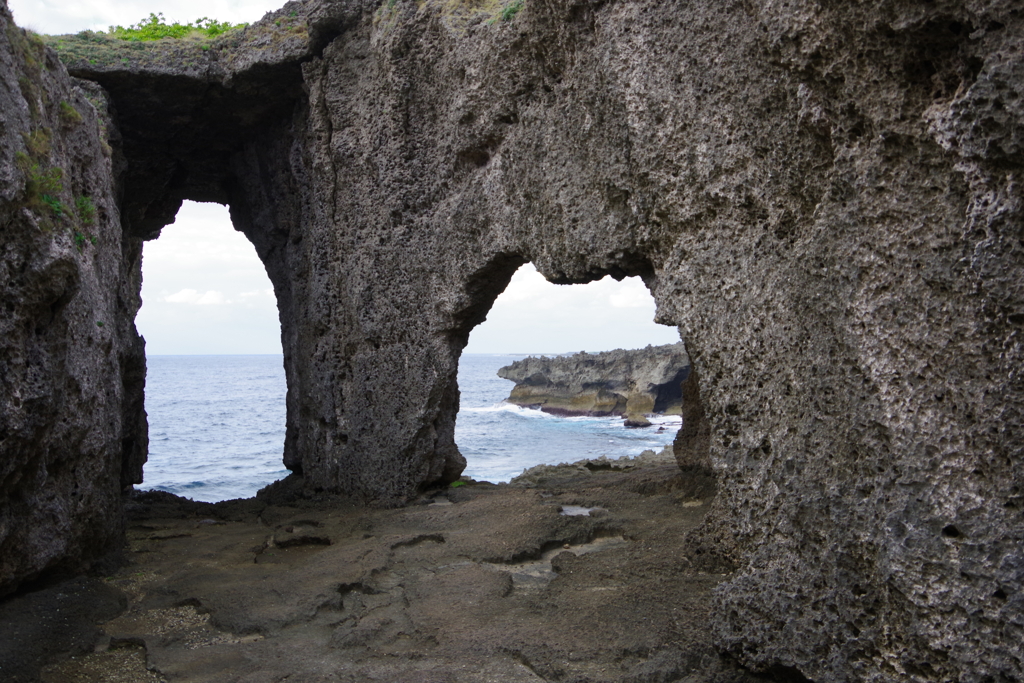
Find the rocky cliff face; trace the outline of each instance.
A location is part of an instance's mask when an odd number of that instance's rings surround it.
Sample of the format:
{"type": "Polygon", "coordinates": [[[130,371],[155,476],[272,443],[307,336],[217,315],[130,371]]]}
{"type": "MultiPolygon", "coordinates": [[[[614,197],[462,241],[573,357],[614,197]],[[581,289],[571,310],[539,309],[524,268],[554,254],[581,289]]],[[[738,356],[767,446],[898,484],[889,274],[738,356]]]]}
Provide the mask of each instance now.
{"type": "MultiPolygon", "coordinates": [[[[719,494],[694,542],[693,560],[733,564],[738,572],[718,593],[717,643],[750,666],[800,672],[816,680],[1012,680],[1022,678],[1022,374],[1021,130],[1024,119],[1024,19],[1016,2],[700,3],[529,0],[507,21],[492,2],[313,0],[288,5],[256,26],[210,47],[120,47],[103,58],[82,39],[62,41],[72,74],[100,83],[113,98],[128,174],[96,261],[67,246],[56,274],[42,278],[32,315],[7,308],[3,320],[39,370],[5,380],[5,398],[36,386],[41,408],[18,413],[39,421],[14,440],[5,436],[5,521],[35,516],[37,530],[62,529],[70,556],[90,538],[78,520],[109,516],[114,498],[89,499],[74,517],[72,475],[29,477],[50,457],[88,483],[139,469],[118,440],[140,443],[122,417],[140,418],[130,330],[138,238],[154,237],[184,198],[226,202],[266,265],[278,295],[289,387],[286,463],[312,487],[344,491],[381,505],[399,504],[429,482],[452,480],[464,466],[453,437],[458,354],[518,265],[530,260],[554,283],[640,275],[656,298],[659,322],[679,326],[696,370],[686,391],[698,397],[694,447],[680,451],[687,469],[714,476],[719,494]],[[119,285],[59,287],[101,265],[119,285]],[[52,387],[66,384],[75,402],[54,407],[52,387]],[[55,323],[48,342],[35,331],[52,310],[55,323]],[[94,327],[96,308],[111,316],[112,329],[94,327]],[[86,372],[69,361],[91,353],[86,372]]],[[[4,180],[4,230],[23,230],[6,253],[49,262],[57,252],[14,207],[26,180],[10,169],[4,180]]],[[[6,71],[8,131],[31,132],[27,101],[6,71]]],[[[104,163],[101,149],[75,156],[83,168],[104,163]]]]}
{"type": "Polygon", "coordinates": [[[105,93],[93,84],[74,81],[40,39],[15,27],[5,4],[0,6],[0,355],[0,594],[42,574],[80,571],[119,546],[123,535],[119,499],[122,486],[138,482],[146,452],[146,422],[142,398],[145,370],[144,349],[132,323],[138,307],[140,242],[123,238],[117,189],[118,156],[111,150],[117,134],[109,118],[105,93]]]}
{"type": "Polygon", "coordinates": [[[516,382],[507,401],[518,405],[538,408],[546,412],[565,415],[625,415],[634,420],[642,419],[645,414],[682,414],[682,384],[689,372],[689,360],[682,342],[676,344],[633,350],[618,350],[594,354],[581,353],[563,357],[530,357],[500,368],[497,376],[516,382]]]}

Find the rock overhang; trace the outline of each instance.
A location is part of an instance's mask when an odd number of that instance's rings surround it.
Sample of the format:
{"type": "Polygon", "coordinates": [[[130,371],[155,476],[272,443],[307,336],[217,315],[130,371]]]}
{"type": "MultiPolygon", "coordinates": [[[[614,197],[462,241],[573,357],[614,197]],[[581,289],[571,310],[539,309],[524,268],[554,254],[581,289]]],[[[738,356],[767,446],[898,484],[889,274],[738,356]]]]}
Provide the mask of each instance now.
{"type": "Polygon", "coordinates": [[[226,202],[266,263],[279,298],[289,385],[288,463],[318,486],[337,488],[386,505],[399,504],[425,484],[457,477],[461,462],[453,436],[458,352],[517,266],[529,259],[553,282],[581,282],[603,275],[642,274],[657,301],[660,321],[679,325],[694,358],[692,447],[680,455],[685,471],[717,473],[719,496],[695,543],[730,557],[742,570],[719,591],[718,642],[753,666],[792,665],[814,679],[956,676],[1021,676],[1021,648],[1003,633],[1022,586],[1012,571],[1021,479],[1019,438],[1006,426],[1021,416],[1017,344],[1022,254],[1011,238],[1020,222],[1017,143],[1021,20],[1010,3],[928,6],[688,6],[534,0],[509,22],[453,24],[441,3],[296,2],[263,21],[237,51],[95,70],[97,82],[109,77],[117,117],[126,108],[124,153],[138,171],[121,205],[124,227],[137,237],[154,236],[185,195],[226,202]],[[208,117],[219,141],[198,130],[147,149],[144,109],[117,80],[179,78],[193,104],[182,116],[208,117]],[[245,77],[292,82],[298,64],[301,92],[287,89],[254,119],[226,117],[213,103],[242,107],[254,91],[245,77]],[[290,39],[276,22],[293,12],[306,19],[311,40],[290,39]],[[955,638],[941,615],[963,615],[955,638]]]}

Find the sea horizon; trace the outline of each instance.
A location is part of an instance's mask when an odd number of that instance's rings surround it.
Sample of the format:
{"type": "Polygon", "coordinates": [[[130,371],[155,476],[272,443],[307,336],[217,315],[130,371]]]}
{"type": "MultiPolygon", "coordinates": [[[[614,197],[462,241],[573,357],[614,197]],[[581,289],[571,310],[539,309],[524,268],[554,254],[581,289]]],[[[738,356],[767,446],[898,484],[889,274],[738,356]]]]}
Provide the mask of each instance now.
{"type": "MultiPolygon", "coordinates": [[[[150,449],[140,490],[156,489],[207,502],[250,497],[263,487],[290,474],[283,464],[286,383],[281,354],[155,354],[149,356],[145,405],[150,424],[150,449]]],[[[622,417],[562,417],[504,402],[515,383],[496,376],[499,367],[533,354],[493,353],[463,353],[459,366],[460,406],[455,425],[455,442],[468,463],[463,475],[495,483],[506,482],[534,465],[573,462],[589,458],[635,456],[648,449],[659,450],[673,440],[680,423],[678,416],[657,416],[651,429],[626,429],[622,417]]]]}

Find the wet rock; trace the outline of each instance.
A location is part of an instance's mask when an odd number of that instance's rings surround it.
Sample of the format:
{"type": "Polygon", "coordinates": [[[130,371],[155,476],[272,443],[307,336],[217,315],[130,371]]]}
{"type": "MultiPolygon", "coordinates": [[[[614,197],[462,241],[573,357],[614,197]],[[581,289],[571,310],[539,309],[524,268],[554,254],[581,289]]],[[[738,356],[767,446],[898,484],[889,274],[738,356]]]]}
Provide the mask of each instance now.
{"type": "Polygon", "coordinates": [[[636,457],[622,456],[616,459],[611,459],[606,456],[555,465],[539,465],[526,469],[518,476],[509,481],[510,486],[534,488],[567,485],[579,485],[586,481],[591,474],[603,472],[637,470],[651,468],[657,470],[667,469],[675,475],[680,471],[675,467],[676,459],[672,446],[667,446],[659,452],[648,449],[636,457]]]}
{"type": "Polygon", "coordinates": [[[642,428],[651,426],[652,424],[646,416],[639,414],[628,414],[623,424],[627,428],[642,428]]]}

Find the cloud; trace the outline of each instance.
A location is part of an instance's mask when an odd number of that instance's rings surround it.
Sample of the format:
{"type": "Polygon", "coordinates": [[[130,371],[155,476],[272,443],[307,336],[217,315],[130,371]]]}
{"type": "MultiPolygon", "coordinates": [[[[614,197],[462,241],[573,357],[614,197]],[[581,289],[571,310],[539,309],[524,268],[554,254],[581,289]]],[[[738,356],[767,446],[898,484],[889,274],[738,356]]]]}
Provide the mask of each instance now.
{"type": "MultiPolygon", "coordinates": [[[[143,305],[136,324],[146,338],[148,353],[280,353],[280,327],[276,301],[270,281],[250,242],[233,228],[224,206],[186,202],[179,212],[175,223],[164,229],[158,239],[145,243],[143,263],[143,305]]],[[[556,353],[584,350],[595,351],[669,343],[679,340],[677,329],[654,324],[655,301],[639,278],[627,278],[619,283],[609,277],[584,285],[555,285],[546,281],[529,263],[516,272],[505,292],[498,298],[484,323],[472,332],[467,353],[523,352],[556,353]]]]}
{"type": "Polygon", "coordinates": [[[280,326],[275,296],[266,272],[253,247],[243,234],[234,230],[225,207],[215,204],[200,204],[186,201],[178,212],[175,223],[166,227],[158,238],[144,243],[142,305],[136,321],[139,331],[147,339],[147,354],[184,354],[280,353],[280,326]]]}
{"type": "Polygon", "coordinates": [[[640,278],[627,278],[620,283],[609,277],[583,285],[555,285],[546,281],[530,263],[517,270],[506,290],[497,298],[484,323],[472,331],[465,353],[560,353],[584,350],[599,351],[617,348],[638,348],[651,344],[665,344],[680,341],[676,328],[654,324],[655,302],[640,278]]]}
{"type": "Polygon", "coordinates": [[[543,304],[550,295],[553,285],[546,280],[535,268],[532,264],[527,264],[519,269],[513,276],[508,286],[499,299],[501,303],[507,304],[525,302],[530,302],[534,304],[543,304]]]}
{"type": "Polygon", "coordinates": [[[236,301],[250,311],[260,309],[277,312],[277,300],[273,288],[266,288],[257,290],[242,292],[235,297],[236,301]]]}
{"type": "Polygon", "coordinates": [[[505,291],[496,301],[494,311],[563,311],[588,311],[589,316],[607,307],[649,309],[652,320],[654,315],[654,300],[640,278],[634,277],[618,282],[609,277],[584,285],[555,285],[549,282],[530,264],[526,264],[516,272],[505,291]]]}
{"type": "Polygon", "coordinates": [[[111,25],[132,25],[145,18],[153,11],[163,11],[168,22],[188,22],[204,16],[234,23],[250,23],[258,20],[266,13],[277,9],[283,4],[283,0],[178,0],[160,5],[155,10],[152,3],[139,0],[82,0],[70,3],[65,0],[9,0],[8,4],[19,26],[48,34],[76,33],[85,29],[104,31],[111,25]]]}
{"type": "Polygon", "coordinates": [[[608,303],[614,308],[653,308],[653,298],[641,280],[631,278],[622,282],[620,288],[608,296],[608,303]]]}
{"type": "Polygon", "coordinates": [[[219,305],[232,303],[222,292],[211,290],[201,294],[195,289],[185,288],[176,293],[162,298],[162,301],[173,303],[181,303],[199,305],[219,305]]]}

